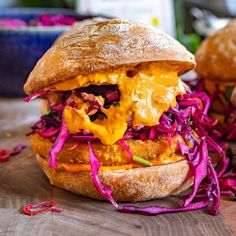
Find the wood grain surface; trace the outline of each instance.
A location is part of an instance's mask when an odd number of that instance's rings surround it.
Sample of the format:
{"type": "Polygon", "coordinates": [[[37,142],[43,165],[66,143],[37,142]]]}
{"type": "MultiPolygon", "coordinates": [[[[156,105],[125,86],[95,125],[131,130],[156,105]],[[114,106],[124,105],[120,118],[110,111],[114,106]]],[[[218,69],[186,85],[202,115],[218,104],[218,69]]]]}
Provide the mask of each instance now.
{"type": "MultiPolygon", "coordinates": [[[[205,235],[224,236],[236,235],[236,203],[229,201],[222,201],[221,206],[221,213],[217,216],[212,216],[208,214],[207,209],[190,212],[161,215],[159,216],[149,216],[125,214],[115,211],[109,203],[94,200],[82,197],[56,187],[52,187],[43,173],[37,165],[32,152],[29,147],[19,155],[13,156],[9,162],[4,163],[0,163],[0,236],[7,236],[11,235],[18,236],[25,235],[23,236],[74,235],[129,235],[142,236],[146,235],[171,236],[205,235]],[[30,217],[22,214],[21,209],[25,204],[51,200],[55,200],[62,211],[61,213],[54,213],[48,212],[44,214],[30,217]]],[[[24,135],[30,125],[38,119],[39,115],[40,105],[40,101],[35,101],[30,104],[24,104],[21,100],[1,98],[0,103],[0,148],[11,148],[20,143],[28,143],[27,139],[24,135]]],[[[139,204],[143,206],[156,204],[166,206],[179,206],[181,197],[173,197],[139,204]]]]}

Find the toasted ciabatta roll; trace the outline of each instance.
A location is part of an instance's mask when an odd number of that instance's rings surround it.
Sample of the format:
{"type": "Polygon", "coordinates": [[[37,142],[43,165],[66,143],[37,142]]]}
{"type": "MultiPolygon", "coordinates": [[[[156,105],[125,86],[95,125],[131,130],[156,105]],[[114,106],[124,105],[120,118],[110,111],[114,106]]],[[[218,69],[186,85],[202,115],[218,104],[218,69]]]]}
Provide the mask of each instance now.
{"type": "Polygon", "coordinates": [[[214,33],[211,36],[204,40],[197,51],[195,56],[197,64],[195,69],[201,79],[203,91],[207,93],[211,99],[211,105],[210,110],[211,117],[218,118],[218,129],[226,140],[236,140],[236,120],[235,116],[236,112],[235,92],[231,92],[236,85],[236,46],[235,36],[236,32],[236,20],[232,20],[228,25],[214,33]]]}
{"type": "Polygon", "coordinates": [[[219,83],[222,81],[228,82],[233,81],[236,83],[236,62],[234,59],[236,56],[236,44],[235,40],[236,28],[236,20],[232,20],[227,26],[220,30],[216,32],[206,39],[204,41],[199,48],[196,53],[195,57],[197,64],[195,69],[198,74],[204,78],[212,80],[216,82],[219,81],[219,83]]]}
{"type": "Polygon", "coordinates": [[[70,79],[80,75],[86,75],[91,73],[110,70],[127,65],[133,67],[139,63],[150,62],[163,62],[172,70],[177,71],[180,75],[193,68],[195,64],[194,57],[178,42],[169,36],[161,32],[139,23],[135,23],[131,21],[111,20],[83,26],[78,25],[69,32],[62,35],[38,62],[33,70],[30,74],[28,79],[24,87],[25,94],[32,94],[52,84],[70,79]]]}

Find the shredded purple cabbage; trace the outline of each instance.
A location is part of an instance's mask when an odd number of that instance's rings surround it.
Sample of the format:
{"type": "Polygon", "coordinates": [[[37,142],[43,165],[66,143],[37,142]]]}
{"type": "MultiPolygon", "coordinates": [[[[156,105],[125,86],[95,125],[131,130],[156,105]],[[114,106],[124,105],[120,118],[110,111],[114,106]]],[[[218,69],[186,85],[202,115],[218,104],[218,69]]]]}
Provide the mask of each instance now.
{"type": "Polygon", "coordinates": [[[119,207],[115,200],[114,200],[112,196],[112,192],[110,188],[105,188],[101,182],[98,176],[98,172],[100,167],[100,164],[93,150],[92,146],[90,142],[88,142],[89,151],[90,155],[90,162],[92,175],[92,179],[94,184],[96,188],[103,197],[112,203],[115,208],[117,208],[119,207]]]}
{"type": "Polygon", "coordinates": [[[206,189],[207,190],[207,194],[210,201],[210,203],[209,207],[212,214],[214,215],[218,214],[220,202],[220,190],[219,181],[217,175],[217,174],[209,157],[208,164],[209,170],[208,174],[208,178],[209,182],[206,189]]]}
{"type": "Polygon", "coordinates": [[[39,16],[39,19],[34,20],[34,22],[36,26],[40,25],[45,26],[54,26],[69,25],[69,26],[74,24],[76,22],[75,18],[62,15],[61,14],[53,15],[52,15],[43,14],[39,16]]]}
{"type": "Polygon", "coordinates": [[[226,189],[227,188],[236,188],[236,175],[234,177],[222,178],[220,181],[220,185],[221,183],[222,188],[226,189]]]}
{"type": "Polygon", "coordinates": [[[220,167],[217,171],[218,176],[219,180],[219,183],[221,191],[221,195],[224,196],[230,197],[235,200],[236,196],[236,161],[235,163],[233,158],[232,157],[231,161],[225,156],[223,160],[221,160],[219,164],[220,166],[220,167]]]}
{"type": "Polygon", "coordinates": [[[192,154],[191,156],[191,160],[189,157],[188,159],[190,166],[194,174],[194,184],[192,193],[188,197],[184,202],[184,206],[187,206],[192,202],[196,195],[200,185],[207,175],[207,164],[208,160],[207,151],[207,146],[206,142],[202,141],[199,146],[197,151],[194,153],[195,155],[192,159],[192,154]]]}
{"type": "Polygon", "coordinates": [[[42,128],[38,130],[38,133],[41,137],[48,138],[55,135],[60,132],[61,128],[59,127],[54,127],[52,126],[48,128],[44,127],[42,127],[42,128]]]}
{"type": "Polygon", "coordinates": [[[22,152],[27,146],[26,144],[19,144],[15,147],[13,147],[15,148],[11,151],[10,156],[13,156],[18,154],[22,152]]]}
{"type": "Polygon", "coordinates": [[[73,17],[65,16],[60,14],[52,15],[45,14],[41,14],[38,18],[33,19],[28,22],[25,21],[20,19],[14,19],[6,18],[0,19],[0,27],[9,28],[25,28],[29,26],[35,26],[33,27],[42,26],[46,27],[53,26],[69,26],[73,25],[76,21],[77,20],[73,17]]]}
{"type": "Polygon", "coordinates": [[[176,208],[169,208],[156,206],[140,207],[135,206],[131,205],[128,205],[118,209],[121,210],[119,211],[126,213],[137,213],[147,215],[155,215],[167,213],[171,213],[188,211],[197,210],[207,207],[209,203],[208,201],[199,201],[201,202],[192,203],[187,206],[176,208]]]}
{"type": "MultiPolygon", "coordinates": [[[[215,88],[216,90],[214,94],[209,94],[209,98],[211,99],[212,103],[212,107],[221,105],[222,113],[223,115],[224,113],[224,123],[219,123],[215,126],[215,130],[219,130],[218,131],[223,137],[224,138],[229,141],[232,140],[236,140],[236,108],[232,103],[230,100],[229,90],[231,90],[230,87],[226,88],[225,91],[220,90],[220,89],[217,84],[215,88]]],[[[204,92],[208,93],[207,89],[205,87],[204,78],[198,77],[194,80],[191,80],[187,81],[187,83],[193,92],[200,93],[204,92]]]]}
{"type": "Polygon", "coordinates": [[[217,170],[217,174],[218,178],[221,178],[222,177],[224,173],[226,173],[228,167],[230,162],[229,158],[227,157],[225,153],[224,153],[223,157],[219,159],[218,166],[219,164],[219,168],[217,170]]]}
{"type": "Polygon", "coordinates": [[[9,161],[10,157],[13,156],[14,156],[22,152],[27,146],[28,145],[22,144],[18,144],[17,146],[13,148],[13,150],[4,149],[0,149],[0,163],[9,161]]]}
{"type": "Polygon", "coordinates": [[[69,133],[66,126],[64,119],[62,117],[62,120],[61,129],[59,134],[53,146],[50,151],[50,155],[49,164],[50,167],[55,168],[57,167],[56,157],[58,153],[60,153],[63,148],[64,145],[69,136],[69,133]]]}
{"type": "Polygon", "coordinates": [[[29,102],[33,100],[34,99],[46,94],[48,92],[43,91],[39,91],[41,92],[38,92],[29,96],[24,99],[24,101],[28,103],[29,102]]]}
{"type": "Polygon", "coordinates": [[[11,29],[18,28],[23,28],[27,27],[27,23],[24,21],[19,19],[15,19],[3,18],[4,19],[0,19],[0,29],[1,27],[8,28],[13,28],[11,29]]]}
{"type": "Polygon", "coordinates": [[[119,141],[123,148],[129,155],[132,160],[133,158],[133,154],[130,150],[130,149],[123,139],[119,140],[119,141]]]}

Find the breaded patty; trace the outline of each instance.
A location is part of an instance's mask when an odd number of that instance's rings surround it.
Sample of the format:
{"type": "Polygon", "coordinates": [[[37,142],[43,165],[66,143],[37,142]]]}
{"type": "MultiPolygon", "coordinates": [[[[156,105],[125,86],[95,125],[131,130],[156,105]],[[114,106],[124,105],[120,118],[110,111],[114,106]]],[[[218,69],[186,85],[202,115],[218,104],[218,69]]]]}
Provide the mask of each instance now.
{"type": "MultiPolygon", "coordinates": [[[[144,159],[152,161],[161,158],[165,155],[165,158],[171,156],[177,152],[177,140],[181,141],[182,140],[180,136],[177,136],[169,142],[161,138],[152,141],[152,140],[143,141],[141,140],[125,140],[126,144],[129,146],[132,153],[144,159]]],[[[131,159],[127,153],[119,143],[111,145],[104,145],[97,142],[93,142],[92,145],[95,153],[101,165],[105,166],[109,166],[122,165],[130,163],[131,159]]],[[[74,149],[76,143],[68,141],[65,145],[63,149],[57,156],[57,161],[64,163],[70,163],[89,164],[89,152],[87,143],[79,143],[74,149]],[[71,150],[69,149],[74,148],[71,150]]],[[[30,134],[30,139],[33,151],[37,153],[44,158],[48,160],[50,150],[53,144],[50,140],[42,137],[36,133],[31,135],[30,134]]]]}

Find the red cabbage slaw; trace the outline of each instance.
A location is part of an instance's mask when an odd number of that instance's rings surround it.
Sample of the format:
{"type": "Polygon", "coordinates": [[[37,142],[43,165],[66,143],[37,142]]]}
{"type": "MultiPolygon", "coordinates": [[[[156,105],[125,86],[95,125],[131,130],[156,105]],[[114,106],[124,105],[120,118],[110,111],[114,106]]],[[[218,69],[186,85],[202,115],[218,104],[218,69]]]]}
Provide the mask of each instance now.
{"type": "Polygon", "coordinates": [[[24,20],[19,19],[15,18],[16,19],[6,18],[0,19],[0,29],[1,27],[8,28],[13,28],[11,29],[18,28],[25,28],[31,26],[35,27],[40,26],[46,27],[53,26],[69,26],[73,25],[76,21],[77,20],[73,17],[66,16],[59,14],[53,15],[43,14],[42,14],[38,17],[33,19],[28,22],[27,22],[24,20]]]}
{"type": "Polygon", "coordinates": [[[39,91],[39,92],[33,94],[29,96],[24,99],[25,102],[29,102],[35,99],[36,98],[40,97],[46,94],[48,92],[43,91],[39,91]]]}
{"type": "Polygon", "coordinates": [[[13,150],[4,149],[0,149],[0,162],[7,162],[10,158],[10,157],[18,154],[22,152],[27,146],[28,145],[22,144],[18,144],[17,146],[13,148],[13,150]]]}
{"type": "Polygon", "coordinates": [[[63,148],[64,145],[69,136],[69,131],[67,130],[65,122],[63,118],[62,117],[62,122],[60,132],[53,146],[50,151],[50,153],[49,166],[53,168],[57,167],[56,157],[58,153],[60,153],[63,148]]]}
{"type": "MultiPolygon", "coordinates": [[[[232,86],[226,87],[225,91],[224,92],[219,89],[217,85],[216,86],[216,90],[214,94],[213,95],[209,95],[212,102],[213,103],[221,104],[222,108],[224,108],[224,122],[225,124],[218,123],[215,127],[215,129],[219,131],[225,139],[229,141],[232,140],[236,140],[236,107],[234,107],[230,100],[230,96],[232,92],[232,86]]],[[[193,80],[185,81],[189,86],[193,92],[203,92],[203,91],[207,92],[205,87],[204,80],[204,79],[200,77],[197,77],[193,80]]]]}
{"type": "Polygon", "coordinates": [[[119,210],[125,213],[137,213],[147,215],[154,215],[170,213],[181,212],[187,211],[198,210],[207,207],[209,203],[208,201],[200,201],[202,202],[192,203],[185,207],[173,208],[161,207],[157,206],[139,207],[132,205],[127,205],[119,210]]]}
{"type": "Polygon", "coordinates": [[[105,188],[101,182],[98,176],[98,172],[100,167],[100,164],[96,156],[92,147],[91,143],[88,140],[88,144],[90,155],[90,161],[92,177],[93,182],[96,188],[101,195],[106,199],[112,203],[115,208],[117,208],[119,207],[115,200],[114,200],[112,196],[112,192],[110,188],[105,188]]]}
{"type": "MultiPolygon", "coordinates": [[[[219,133],[215,132],[214,127],[217,123],[207,116],[208,108],[209,110],[210,101],[205,93],[200,93],[192,94],[188,92],[185,95],[177,97],[177,104],[175,108],[171,108],[162,115],[158,125],[151,127],[141,127],[129,128],[123,138],[136,138],[144,140],[150,139],[154,139],[156,135],[160,135],[168,140],[177,135],[181,135],[187,142],[192,144],[192,147],[185,145],[179,143],[179,148],[183,155],[186,155],[194,175],[194,185],[192,193],[188,196],[186,198],[183,204],[183,207],[175,209],[155,206],[144,208],[139,208],[135,206],[129,206],[119,207],[112,197],[110,189],[104,187],[98,177],[99,163],[92,149],[91,144],[92,140],[87,140],[90,152],[90,161],[93,181],[96,187],[103,197],[110,201],[113,205],[121,211],[132,213],[137,212],[145,214],[158,214],[168,212],[184,211],[203,208],[203,207],[209,206],[211,214],[217,214],[220,200],[220,189],[217,174],[212,164],[211,159],[208,154],[208,147],[217,152],[224,158],[224,153],[221,147],[214,140],[219,137],[219,133]]],[[[52,166],[56,167],[55,163],[56,155],[68,138],[72,138],[67,133],[65,125],[63,125],[57,140],[59,147],[55,144],[51,152],[54,154],[51,158],[52,166]]],[[[128,154],[132,157],[132,152],[128,154]]]]}
{"type": "Polygon", "coordinates": [[[74,24],[76,21],[76,19],[74,17],[66,16],[60,14],[52,15],[45,14],[41,14],[38,19],[36,19],[33,21],[31,21],[31,25],[38,26],[62,26],[66,25],[70,26],[74,24]]]}
{"type": "Polygon", "coordinates": [[[55,201],[50,201],[46,202],[42,202],[37,204],[28,204],[22,208],[24,214],[29,215],[31,216],[41,214],[50,211],[60,213],[61,211],[60,209],[56,208],[56,204],[57,205],[55,201]]]}
{"type": "Polygon", "coordinates": [[[4,19],[0,19],[0,29],[1,27],[8,28],[13,28],[11,29],[18,28],[23,28],[27,27],[27,23],[23,20],[19,19],[15,19],[3,18],[4,19]]]}
{"type": "Polygon", "coordinates": [[[229,197],[234,200],[236,200],[236,160],[234,160],[234,157],[232,152],[231,151],[228,155],[232,157],[230,159],[225,156],[224,158],[220,160],[220,168],[218,168],[217,173],[218,175],[221,192],[221,196],[224,196],[229,197]]]}

